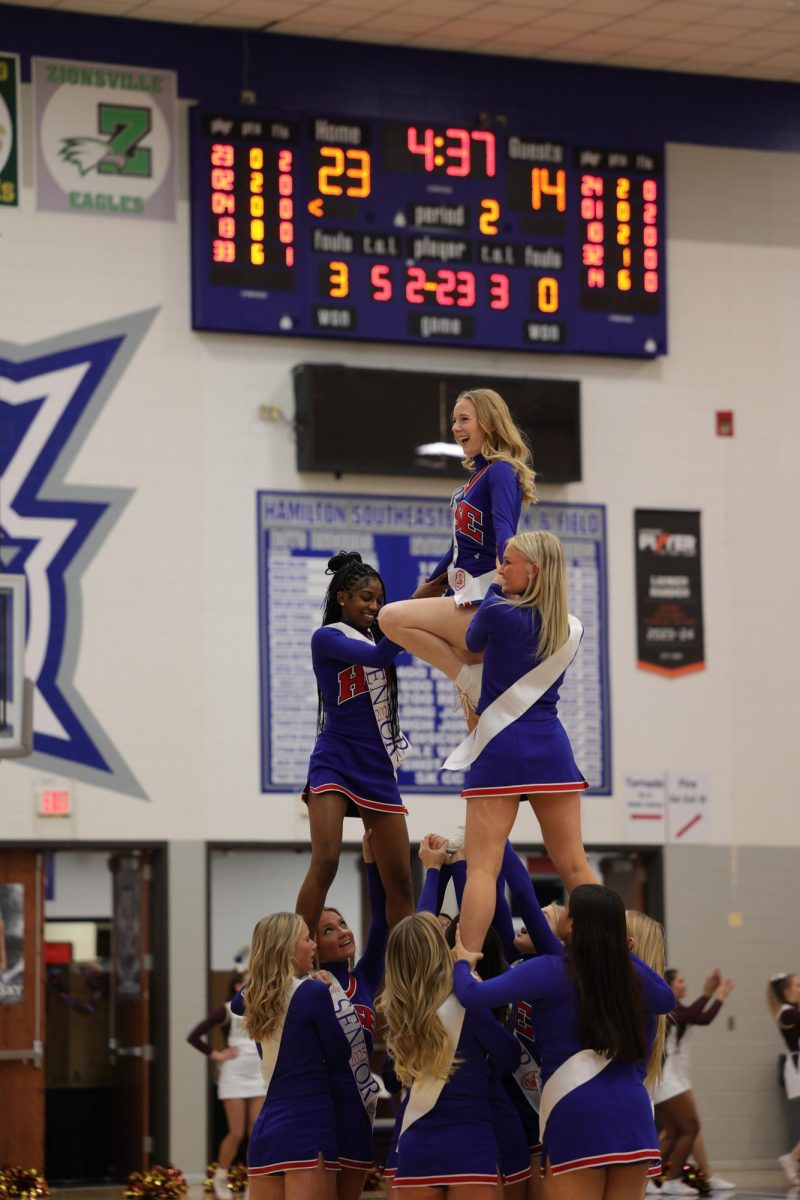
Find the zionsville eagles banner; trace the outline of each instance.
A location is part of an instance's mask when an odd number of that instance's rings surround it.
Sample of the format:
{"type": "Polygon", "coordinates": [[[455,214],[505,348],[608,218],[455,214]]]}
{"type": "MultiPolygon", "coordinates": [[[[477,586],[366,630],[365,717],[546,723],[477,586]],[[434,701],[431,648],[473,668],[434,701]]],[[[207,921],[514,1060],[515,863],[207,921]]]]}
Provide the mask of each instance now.
{"type": "Polygon", "coordinates": [[[701,670],[705,668],[701,575],[700,512],[690,511],[635,510],[638,664],[640,669],[673,676],[701,670]]]}

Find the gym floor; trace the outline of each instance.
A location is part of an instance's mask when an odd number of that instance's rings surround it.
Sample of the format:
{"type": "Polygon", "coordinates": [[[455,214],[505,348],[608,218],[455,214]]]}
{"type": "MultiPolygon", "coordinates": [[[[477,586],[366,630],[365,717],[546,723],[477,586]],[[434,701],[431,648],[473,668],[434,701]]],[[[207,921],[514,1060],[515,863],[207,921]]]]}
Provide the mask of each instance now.
{"type": "MultiPolygon", "coordinates": [[[[725,1171],[724,1176],[737,1184],[737,1191],[713,1193],[721,1200],[792,1200],[800,1200],[800,1188],[788,1188],[783,1172],[776,1171],[725,1171]]],[[[51,1189],[52,1200],[121,1200],[124,1187],[94,1187],[51,1189]]],[[[211,1194],[204,1191],[202,1184],[192,1184],[189,1188],[186,1200],[206,1200],[211,1194]]],[[[380,1197],[383,1193],[373,1191],[364,1193],[364,1200],[380,1197]]]]}

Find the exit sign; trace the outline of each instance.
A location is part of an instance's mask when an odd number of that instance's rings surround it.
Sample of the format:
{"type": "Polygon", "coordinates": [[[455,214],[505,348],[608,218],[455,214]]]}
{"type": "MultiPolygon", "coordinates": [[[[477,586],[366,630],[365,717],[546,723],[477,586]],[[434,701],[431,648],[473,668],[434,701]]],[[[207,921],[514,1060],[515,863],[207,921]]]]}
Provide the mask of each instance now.
{"type": "Polygon", "coordinates": [[[52,788],[46,787],[38,790],[38,815],[45,817],[70,817],[72,813],[73,796],[71,790],[67,788],[52,788]]]}

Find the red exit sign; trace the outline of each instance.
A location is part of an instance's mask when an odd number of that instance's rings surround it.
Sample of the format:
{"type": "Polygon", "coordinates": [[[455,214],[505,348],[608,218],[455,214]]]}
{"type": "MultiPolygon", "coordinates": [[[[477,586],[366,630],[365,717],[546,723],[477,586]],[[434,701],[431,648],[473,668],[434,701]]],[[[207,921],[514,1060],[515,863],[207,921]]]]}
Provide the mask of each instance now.
{"type": "Polygon", "coordinates": [[[72,793],[70,789],[42,788],[39,793],[39,815],[49,817],[68,817],[72,815],[72,793]]]}

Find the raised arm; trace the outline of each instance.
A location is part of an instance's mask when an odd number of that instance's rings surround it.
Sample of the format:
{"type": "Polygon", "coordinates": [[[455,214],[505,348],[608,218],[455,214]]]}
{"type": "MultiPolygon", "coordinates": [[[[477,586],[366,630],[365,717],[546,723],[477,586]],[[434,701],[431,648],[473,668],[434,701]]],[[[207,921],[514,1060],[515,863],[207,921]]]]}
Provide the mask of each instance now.
{"type": "MultiPolygon", "coordinates": [[[[370,926],[364,952],[358,961],[356,970],[362,973],[373,989],[376,989],[383,975],[386,946],[389,931],[386,915],[386,895],[378,868],[374,862],[365,857],[365,868],[371,916],[370,926]]],[[[368,844],[368,834],[363,841],[368,844]]],[[[369,853],[366,844],[364,853],[369,853]]]]}
{"type": "Polygon", "coordinates": [[[312,654],[348,664],[378,668],[390,665],[403,648],[386,637],[374,644],[360,638],[351,638],[341,631],[328,626],[322,626],[312,634],[312,654]]]}
{"type": "Polygon", "coordinates": [[[426,869],[426,873],[422,889],[416,907],[416,912],[429,912],[436,916],[440,912],[446,885],[446,879],[449,875],[449,868],[446,864],[446,839],[434,834],[427,834],[421,841],[418,853],[421,862],[426,869]]]}
{"type": "Polygon", "coordinates": [[[635,953],[631,952],[631,957],[642,985],[644,1003],[647,1010],[654,1014],[667,1014],[673,1012],[675,1005],[675,998],[672,989],[663,977],[640,959],[635,953]]]}
{"type": "Polygon", "coordinates": [[[492,518],[497,548],[497,557],[502,561],[507,541],[516,534],[521,511],[521,492],[516,473],[509,463],[497,462],[491,465],[488,472],[488,484],[491,500],[492,518]]]}
{"type": "Polygon", "coordinates": [[[555,980],[555,970],[564,971],[563,962],[547,955],[521,963],[512,970],[487,981],[481,981],[474,978],[466,961],[462,960],[456,962],[454,972],[454,987],[458,1000],[467,1009],[488,1010],[521,1000],[532,1002],[549,993],[555,980]]]}
{"type": "Polygon", "coordinates": [[[514,901],[537,953],[546,955],[563,956],[565,947],[551,929],[543,913],[537,898],[527,870],[511,844],[507,842],[503,857],[502,872],[508,884],[514,901]]]}
{"type": "Polygon", "coordinates": [[[678,1024],[683,1026],[692,1025],[705,1026],[710,1024],[718,1014],[722,1004],[722,999],[716,998],[710,1001],[708,997],[702,996],[688,1006],[679,1004],[674,1010],[674,1017],[678,1024]]]}
{"type": "Polygon", "coordinates": [[[472,1011],[468,1014],[469,1028],[486,1052],[499,1073],[504,1074],[514,1071],[519,1064],[521,1056],[521,1045],[516,1037],[507,1029],[490,1013],[472,1011]]]}
{"type": "Polygon", "coordinates": [[[225,1024],[227,1017],[226,1005],[219,1005],[207,1017],[196,1025],[187,1036],[187,1041],[197,1050],[209,1057],[213,1055],[213,1049],[204,1038],[212,1029],[225,1024]]]}

